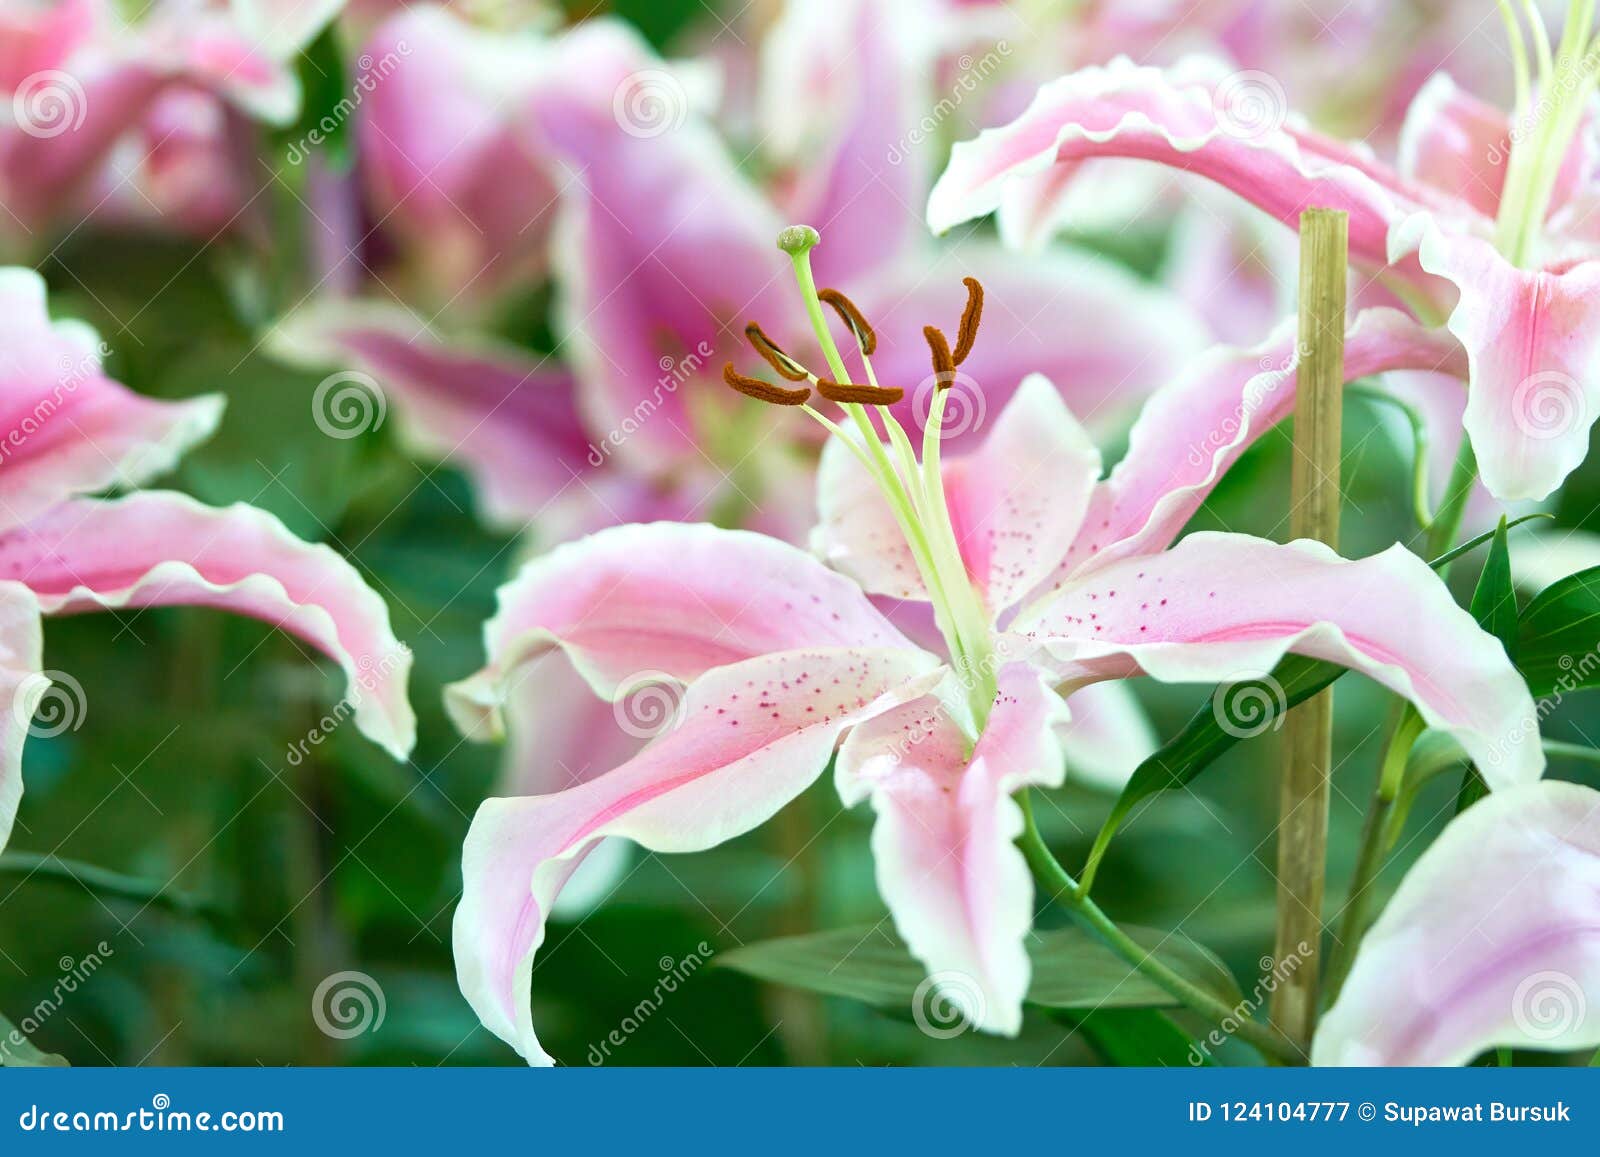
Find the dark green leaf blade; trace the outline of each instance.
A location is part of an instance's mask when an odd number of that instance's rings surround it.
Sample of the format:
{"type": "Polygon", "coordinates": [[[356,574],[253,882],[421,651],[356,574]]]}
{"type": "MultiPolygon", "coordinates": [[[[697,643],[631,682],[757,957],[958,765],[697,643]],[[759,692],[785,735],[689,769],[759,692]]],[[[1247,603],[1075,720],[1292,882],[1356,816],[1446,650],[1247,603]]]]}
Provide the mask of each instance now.
{"type": "Polygon", "coordinates": [[[1206,1067],[1214,1063],[1196,1048],[1190,1037],[1164,1013],[1155,1009],[1108,1009],[1091,1012],[1059,1011],[1055,1016],[1079,1031],[1107,1063],[1120,1067],[1206,1067]]]}
{"type": "Polygon", "coordinates": [[[1575,573],[1552,584],[1533,599],[1523,611],[1519,622],[1515,660],[1536,699],[1600,686],[1600,567],[1575,573]]]}
{"type": "Polygon", "coordinates": [[[1518,611],[1511,569],[1506,519],[1502,516],[1489,550],[1470,604],[1470,612],[1481,627],[1501,641],[1510,656],[1515,659],[1518,633],[1518,611]]]}
{"type": "MultiPolygon", "coordinates": [[[[898,938],[882,928],[859,926],[751,943],[718,956],[715,962],[767,982],[858,1000],[888,1010],[910,1012],[928,975],[898,938]]],[[[1041,931],[1028,946],[1034,972],[1027,1003],[1042,1007],[1071,1010],[1174,1007],[1180,1002],[1137,972],[1091,934],[1075,927],[1041,931]]],[[[1218,957],[1181,935],[1127,926],[1128,934],[1175,971],[1232,1005],[1240,999],[1236,982],[1218,957]]]]}

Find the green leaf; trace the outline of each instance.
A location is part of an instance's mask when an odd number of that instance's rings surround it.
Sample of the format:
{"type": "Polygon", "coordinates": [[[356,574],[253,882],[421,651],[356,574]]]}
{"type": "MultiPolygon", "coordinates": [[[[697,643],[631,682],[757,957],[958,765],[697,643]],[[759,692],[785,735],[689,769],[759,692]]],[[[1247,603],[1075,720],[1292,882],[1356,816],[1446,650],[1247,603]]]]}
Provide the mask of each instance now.
{"type": "Polygon", "coordinates": [[[1071,1025],[1086,1038],[1105,1061],[1118,1067],[1206,1067],[1214,1062],[1196,1050],[1190,1037],[1165,1014],[1155,1009],[1107,1009],[1088,1012],[1061,1011],[1055,1014],[1056,1018],[1071,1025]]]}
{"type": "Polygon", "coordinates": [[[1507,536],[1507,522],[1502,516],[1489,550],[1470,604],[1470,612],[1481,627],[1501,641],[1510,656],[1515,659],[1518,633],[1518,611],[1512,577],[1507,536]]]}
{"type": "Polygon", "coordinates": [[[1336,664],[1290,654],[1264,679],[1221,686],[1182,730],[1136,768],[1098,834],[1082,878],[1087,888],[1111,839],[1135,807],[1148,798],[1186,785],[1241,740],[1281,726],[1282,717],[1291,708],[1326,688],[1346,672],[1336,664]]]}
{"type": "Polygon", "coordinates": [[[21,1068],[54,1067],[68,1067],[68,1061],[58,1054],[46,1053],[34,1046],[18,1028],[4,1016],[0,1014],[0,1066],[21,1068]]]}
{"type": "Polygon", "coordinates": [[[1534,598],[1523,611],[1519,623],[1515,660],[1536,699],[1600,686],[1600,568],[1590,568],[1557,581],[1534,598]]]}
{"type": "MultiPolygon", "coordinates": [[[[764,981],[861,1001],[884,1009],[909,1014],[915,1002],[928,1000],[926,969],[912,957],[903,942],[882,927],[860,926],[752,943],[719,955],[715,962],[764,981]]],[[[1140,974],[1089,933],[1076,927],[1040,931],[1028,945],[1034,973],[1026,1002],[1039,1007],[1066,1010],[1173,1007],[1181,1003],[1140,974]]],[[[1125,926],[1124,931],[1172,969],[1234,1006],[1241,998],[1236,982],[1217,956],[1179,934],[1125,926]]]]}

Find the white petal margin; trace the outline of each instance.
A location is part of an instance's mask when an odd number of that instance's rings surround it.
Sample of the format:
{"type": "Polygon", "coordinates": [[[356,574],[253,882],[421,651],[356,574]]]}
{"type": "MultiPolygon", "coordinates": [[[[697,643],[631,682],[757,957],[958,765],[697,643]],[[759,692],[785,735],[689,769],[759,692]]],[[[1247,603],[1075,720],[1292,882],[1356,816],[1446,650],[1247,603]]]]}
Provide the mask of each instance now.
{"type": "Polygon", "coordinates": [[[0,582],[0,852],[6,847],[22,794],[22,753],[34,711],[51,682],[42,672],[42,631],[38,602],[27,588],[17,583],[0,582]]]}
{"type": "Polygon", "coordinates": [[[1344,1066],[1461,1065],[1495,1046],[1561,1051],[1600,1046],[1600,793],[1578,784],[1547,781],[1489,795],[1454,820],[1418,860],[1365,938],[1339,998],[1323,1019],[1312,1046],[1313,1064],[1344,1066]]]}
{"type": "Polygon", "coordinates": [[[1015,663],[1002,670],[992,715],[973,746],[939,695],[926,696],[855,729],[842,745],[836,767],[836,785],[847,807],[870,798],[877,817],[871,838],[878,886],[903,939],[970,1025],[991,1032],[1014,1036],[1022,1026],[1022,1005],[1032,973],[1024,942],[1033,922],[1034,888],[1025,859],[1014,843],[1024,829],[1023,814],[1012,796],[1026,786],[1058,787],[1064,778],[1063,756],[1052,727],[1066,717],[1066,706],[1030,666],[1015,663]]]}
{"type": "Polygon", "coordinates": [[[533,1064],[554,1063],[537,1039],[532,1022],[530,989],[534,956],[544,938],[546,915],[580,858],[600,839],[622,836],[658,853],[702,851],[760,825],[822,773],[842,731],[928,692],[945,670],[932,655],[910,648],[861,650],[839,649],[785,652],[714,669],[689,686],[675,722],[635,759],[578,787],[547,796],[487,800],[478,810],[463,848],[463,897],[454,920],[454,952],[460,989],[485,1025],[533,1064]]]}
{"type": "Polygon", "coordinates": [[[1161,554],[1127,559],[1092,572],[1028,612],[1012,629],[1041,645],[1068,682],[1124,677],[1140,671],[1164,682],[1228,683],[1265,676],[1290,651],[1356,669],[1412,702],[1428,725],[1450,732],[1474,760],[1490,787],[1496,790],[1535,780],[1545,769],[1534,702],[1499,641],[1482,630],[1428,565],[1399,545],[1372,557],[1347,561],[1325,546],[1305,540],[1282,544],[1237,534],[1195,533],[1161,554]]]}
{"type": "Polygon", "coordinates": [[[642,679],[687,683],[711,669],[766,654],[803,648],[911,646],[855,585],[798,549],[762,535],[699,524],[660,522],[609,528],[532,560],[498,592],[498,612],[484,627],[488,664],[481,672],[447,689],[447,707],[462,734],[479,739],[502,736],[507,688],[519,665],[559,646],[600,697],[613,698],[639,686],[642,679]]]}
{"type": "Polygon", "coordinates": [[[35,593],[45,614],[67,614],[110,609],[181,605],[214,607],[262,620],[304,640],[338,663],[347,680],[347,698],[359,730],[399,760],[407,758],[415,740],[415,719],[406,694],[413,655],[392,633],[387,607],[349,562],[328,547],[300,541],[274,516],[246,504],[214,509],[181,494],[149,490],[111,501],[78,499],[58,504],[46,515],[0,536],[0,579],[23,582],[35,593]]]}

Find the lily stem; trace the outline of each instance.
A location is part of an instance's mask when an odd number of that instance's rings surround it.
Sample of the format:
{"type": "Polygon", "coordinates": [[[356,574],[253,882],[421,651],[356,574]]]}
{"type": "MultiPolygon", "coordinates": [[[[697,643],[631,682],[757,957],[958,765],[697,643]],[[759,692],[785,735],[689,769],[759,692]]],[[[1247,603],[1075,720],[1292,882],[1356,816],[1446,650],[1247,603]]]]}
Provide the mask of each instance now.
{"type": "MultiPolygon", "coordinates": [[[[1313,208],[1301,214],[1298,339],[1302,352],[1296,399],[1290,521],[1294,539],[1313,539],[1337,549],[1341,506],[1342,413],[1348,270],[1348,217],[1344,212],[1313,208]]],[[[1312,959],[1303,961],[1272,994],[1271,1017],[1274,1025],[1308,1054],[1318,1016],[1318,957],[1321,943],[1332,760],[1333,690],[1329,688],[1304,701],[1288,714],[1277,835],[1277,915],[1274,959],[1281,962],[1303,956],[1303,946],[1310,946],[1312,959]]]]}
{"type": "Polygon", "coordinates": [[[1292,1042],[1271,1028],[1249,1018],[1241,1010],[1184,977],[1126,934],[1084,891],[1048,849],[1035,824],[1030,794],[1025,790],[1016,797],[1026,823],[1018,844],[1033,874],[1049,898],[1098,935],[1124,961],[1190,1009],[1217,1025],[1226,1021],[1236,1024],[1235,1034],[1259,1050],[1265,1057],[1287,1064],[1303,1064],[1304,1057],[1292,1042]]]}

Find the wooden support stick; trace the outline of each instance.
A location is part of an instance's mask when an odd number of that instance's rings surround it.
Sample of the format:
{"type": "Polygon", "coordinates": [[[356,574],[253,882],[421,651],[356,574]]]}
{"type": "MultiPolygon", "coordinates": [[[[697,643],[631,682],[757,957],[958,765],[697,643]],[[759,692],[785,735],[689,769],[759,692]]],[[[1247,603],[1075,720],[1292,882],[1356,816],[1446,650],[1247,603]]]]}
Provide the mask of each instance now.
{"type": "MultiPolygon", "coordinates": [[[[1346,213],[1312,208],[1302,214],[1299,292],[1299,356],[1291,495],[1291,533],[1294,538],[1310,538],[1337,547],[1341,498],[1340,471],[1348,242],[1348,222],[1346,213]]],[[[1286,763],[1281,783],[1275,971],[1279,977],[1271,1008],[1274,1024],[1306,1054],[1317,1020],[1319,960],[1326,861],[1333,700],[1331,687],[1291,711],[1286,722],[1286,763]]]]}

